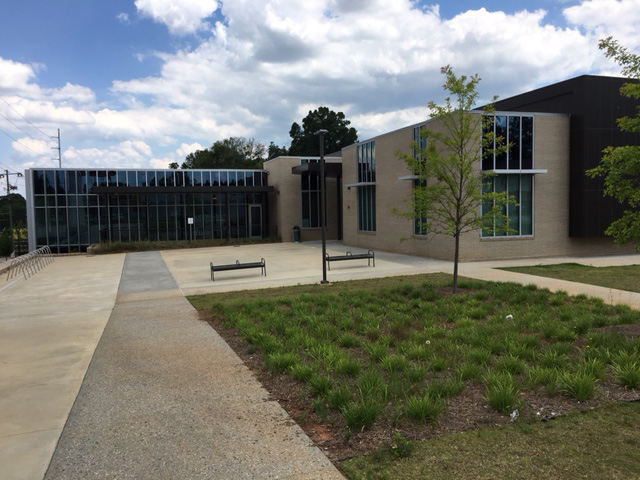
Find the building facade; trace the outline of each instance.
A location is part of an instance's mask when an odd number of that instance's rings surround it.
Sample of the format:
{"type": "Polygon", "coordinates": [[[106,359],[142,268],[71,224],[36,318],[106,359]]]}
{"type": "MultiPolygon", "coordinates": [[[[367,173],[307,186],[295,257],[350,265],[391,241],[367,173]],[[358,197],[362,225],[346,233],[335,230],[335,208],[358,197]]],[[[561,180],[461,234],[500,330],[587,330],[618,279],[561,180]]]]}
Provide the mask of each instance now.
{"type": "MultiPolygon", "coordinates": [[[[299,227],[302,242],[321,239],[320,158],[282,156],[264,163],[264,170],[128,170],[96,169],[30,169],[26,174],[30,250],[48,244],[55,252],[82,251],[93,243],[108,241],[140,241],[277,237],[286,242],[293,240],[293,228],[299,227]]],[[[494,174],[486,188],[514,196],[518,205],[508,205],[509,234],[491,226],[461,236],[461,261],[572,255],[597,255],[629,253],[632,248],[619,248],[603,233],[610,223],[620,216],[622,209],[614,200],[603,196],[603,179],[589,179],[584,172],[598,164],[605,146],[640,145],[640,135],[620,132],[615,119],[636,113],[637,102],[620,95],[619,89],[626,79],[585,75],[497,102],[491,128],[508,146],[506,153],[481,157],[475,166],[477,176],[486,171],[494,174]]],[[[406,209],[419,179],[396,154],[400,151],[410,154],[416,142],[424,144],[420,129],[443,131],[439,120],[429,120],[361,141],[326,157],[326,239],[342,239],[347,246],[447,259],[453,259],[454,242],[447,236],[429,234],[429,211],[410,221],[395,214],[394,209],[406,209]]],[[[468,115],[483,115],[479,109],[468,115]]]]}
{"type": "Polygon", "coordinates": [[[48,244],[56,253],[85,251],[89,245],[107,241],[146,241],[202,239],[257,238],[278,235],[275,226],[269,224],[267,195],[273,188],[267,185],[266,171],[258,170],[131,170],[97,169],[30,169],[26,171],[27,215],[30,251],[48,244]]]}

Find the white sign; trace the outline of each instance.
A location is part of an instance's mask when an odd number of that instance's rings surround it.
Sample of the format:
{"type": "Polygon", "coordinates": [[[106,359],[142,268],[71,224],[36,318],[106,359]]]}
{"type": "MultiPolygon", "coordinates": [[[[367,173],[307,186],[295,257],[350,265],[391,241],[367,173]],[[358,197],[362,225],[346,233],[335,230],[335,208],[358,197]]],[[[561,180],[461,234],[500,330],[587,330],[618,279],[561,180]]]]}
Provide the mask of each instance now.
{"type": "Polygon", "coordinates": [[[194,218],[192,217],[188,217],[188,223],[189,225],[193,225],[194,223],[194,218]]]}

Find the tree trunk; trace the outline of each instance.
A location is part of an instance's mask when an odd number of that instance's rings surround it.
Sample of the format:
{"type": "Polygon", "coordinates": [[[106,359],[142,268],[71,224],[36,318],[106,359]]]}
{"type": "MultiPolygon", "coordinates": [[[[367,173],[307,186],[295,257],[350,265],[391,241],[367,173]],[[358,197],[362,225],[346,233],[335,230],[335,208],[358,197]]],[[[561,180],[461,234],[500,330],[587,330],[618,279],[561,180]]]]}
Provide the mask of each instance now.
{"type": "Polygon", "coordinates": [[[457,293],[458,275],[459,252],[459,232],[456,232],[455,235],[454,268],[453,277],[453,294],[457,293]]]}

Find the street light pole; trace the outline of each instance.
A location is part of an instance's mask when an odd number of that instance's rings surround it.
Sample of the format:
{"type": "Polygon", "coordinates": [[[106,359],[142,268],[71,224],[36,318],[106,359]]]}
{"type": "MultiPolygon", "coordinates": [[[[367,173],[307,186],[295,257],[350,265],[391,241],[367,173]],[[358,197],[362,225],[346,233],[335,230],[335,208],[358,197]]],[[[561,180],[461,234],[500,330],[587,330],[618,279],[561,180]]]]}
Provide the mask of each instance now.
{"type": "Polygon", "coordinates": [[[327,279],[326,252],[326,196],[325,173],[324,144],[324,134],[329,132],[324,129],[320,129],[315,133],[319,135],[320,147],[320,179],[321,201],[321,228],[322,250],[322,262],[323,278],[321,282],[323,284],[329,283],[327,279]]]}

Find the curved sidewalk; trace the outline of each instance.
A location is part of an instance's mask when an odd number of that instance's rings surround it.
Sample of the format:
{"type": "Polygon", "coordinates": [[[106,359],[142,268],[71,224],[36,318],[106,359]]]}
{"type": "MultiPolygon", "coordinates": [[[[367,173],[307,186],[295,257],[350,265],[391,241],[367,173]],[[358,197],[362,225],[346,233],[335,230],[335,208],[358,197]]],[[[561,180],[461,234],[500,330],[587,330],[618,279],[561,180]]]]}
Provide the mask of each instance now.
{"type": "Polygon", "coordinates": [[[158,252],[127,254],[116,304],[61,437],[45,478],[56,479],[114,478],[265,479],[337,479],[343,478],[326,457],[268,394],[236,355],[207,323],[199,320],[197,313],[181,293],[158,252]]]}

